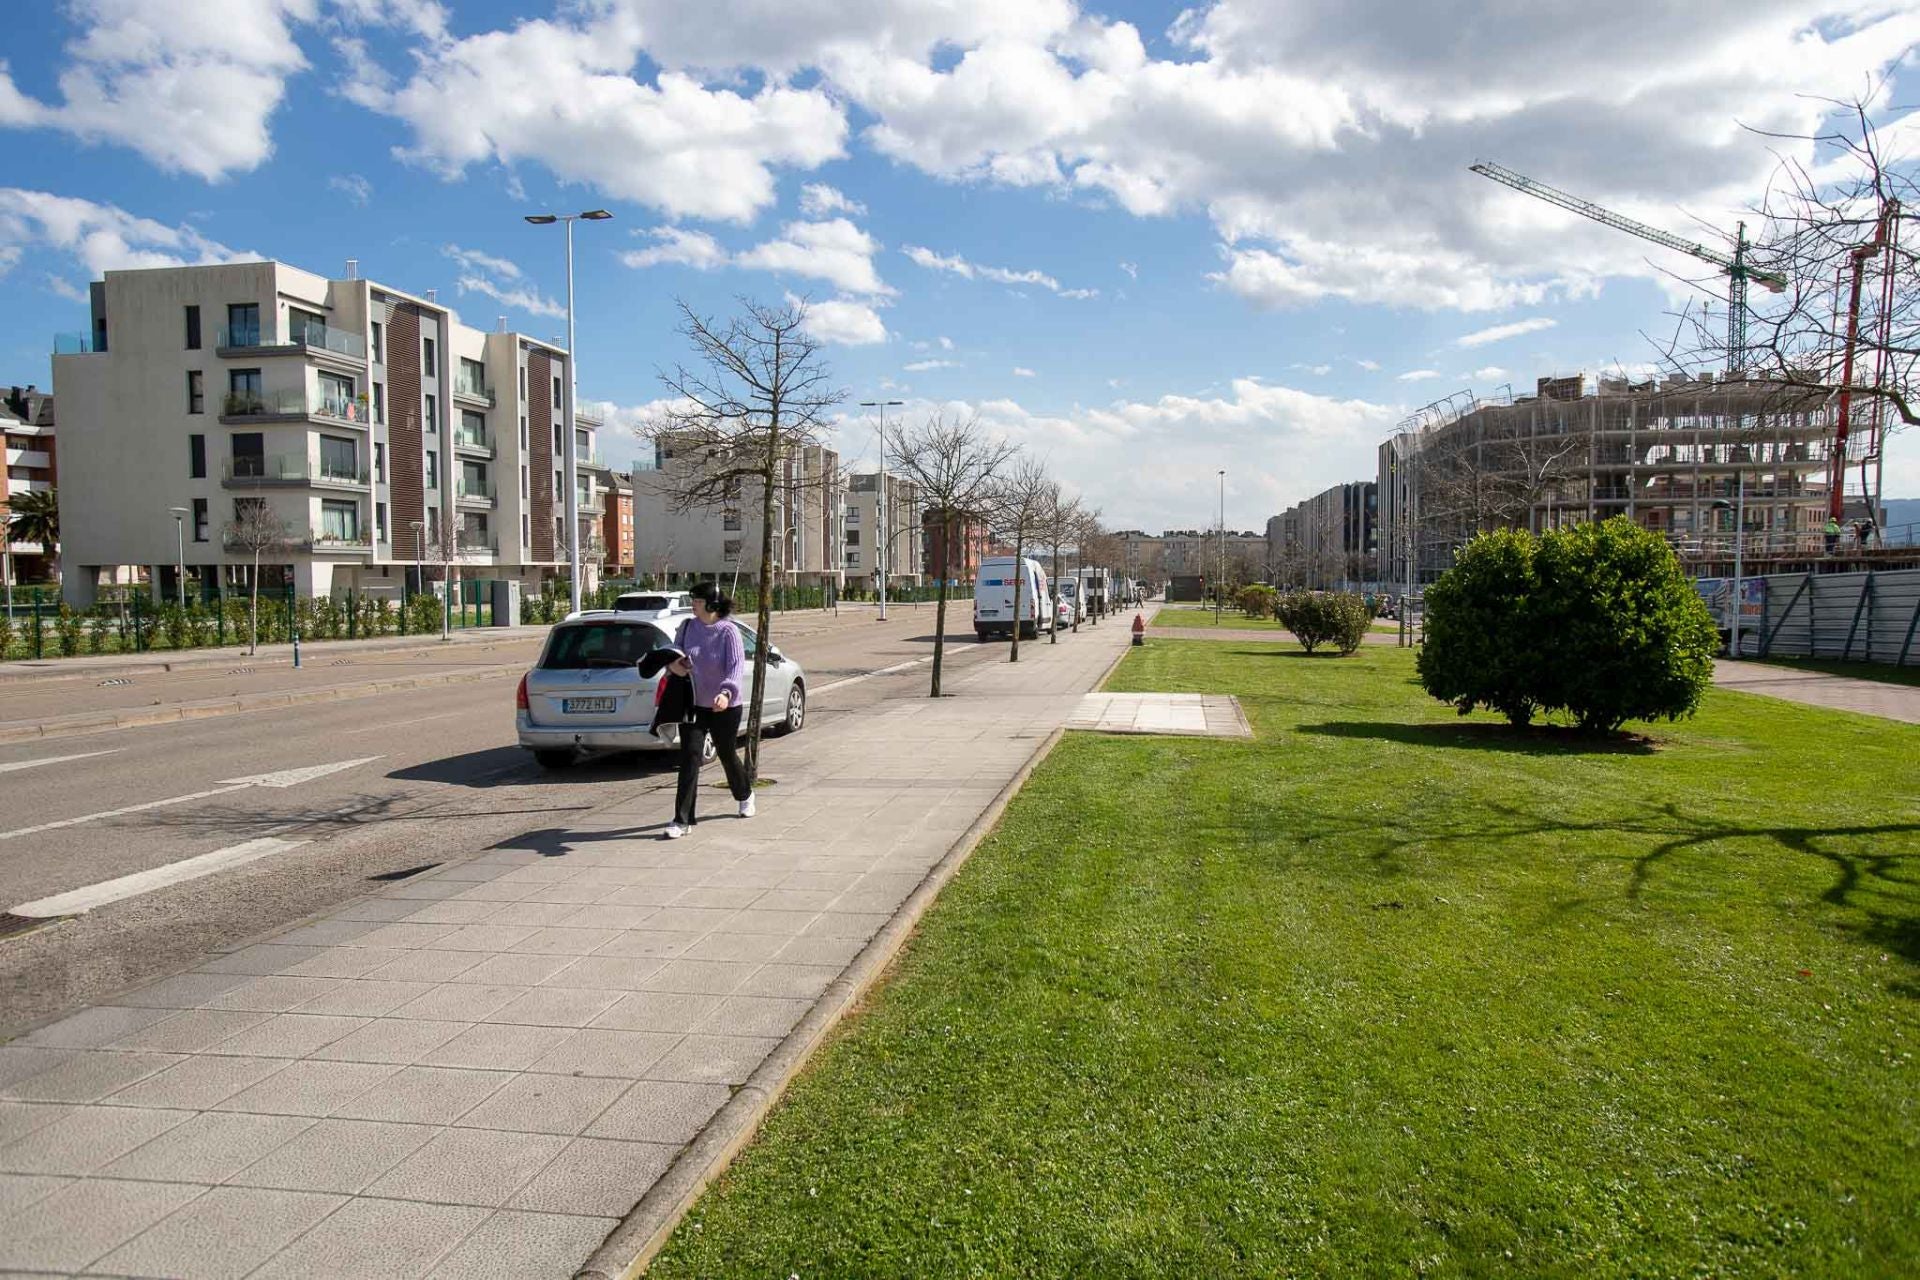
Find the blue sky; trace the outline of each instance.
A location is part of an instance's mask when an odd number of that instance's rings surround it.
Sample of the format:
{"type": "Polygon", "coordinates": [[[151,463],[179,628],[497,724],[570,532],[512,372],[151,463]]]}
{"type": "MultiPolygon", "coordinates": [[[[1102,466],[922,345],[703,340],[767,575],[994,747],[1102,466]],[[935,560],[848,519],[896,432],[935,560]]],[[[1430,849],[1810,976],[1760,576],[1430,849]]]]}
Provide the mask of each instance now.
{"type": "MultiPolygon", "coordinates": [[[[105,268],[259,255],[336,275],[355,256],[364,274],[452,301],[470,324],[562,334],[562,236],[523,224],[522,214],[608,206],[616,220],[580,229],[577,256],[582,389],[630,424],[662,393],[655,371],[681,355],[673,300],[724,311],[735,296],[813,298],[830,362],[852,399],[906,399],[909,412],[973,412],[1040,453],[1116,525],[1160,528],[1210,523],[1218,468],[1228,468],[1227,522],[1247,528],[1333,482],[1373,475],[1378,444],[1407,411],[1465,387],[1484,395],[1555,373],[1647,372],[1689,291],[1670,276],[1689,264],[1469,175],[1466,165],[1489,157],[1659,225],[1725,224],[1763,188],[1776,159],[1743,125],[1806,133],[1821,123],[1810,95],[1846,96],[1876,85],[1878,118],[1905,137],[1900,91],[1920,11],[1878,0],[1589,6],[1220,0],[1209,7],[1030,0],[716,0],[697,6],[665,0],[460,0],[73,0],[15,17],[0,83],[0,131],[10,163],[0,186],[0,381],[47,383],[50,334],[85,327],[84,283],[105,268]]],[[[1912,432],[1890,449],[1889,494],[1920,494],[1912,432]]],[[[870,431],[854,423],[845,451],[870,451],[870,431]]],[[[638,451],[627,436],[602,449],[616,459],[638,451]]]]}

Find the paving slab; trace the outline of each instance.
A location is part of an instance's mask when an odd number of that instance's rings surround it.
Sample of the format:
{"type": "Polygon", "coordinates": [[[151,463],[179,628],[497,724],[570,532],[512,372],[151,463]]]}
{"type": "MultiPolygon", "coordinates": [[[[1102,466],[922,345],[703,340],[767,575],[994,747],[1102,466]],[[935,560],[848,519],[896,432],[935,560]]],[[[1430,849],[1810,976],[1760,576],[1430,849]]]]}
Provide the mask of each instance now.
{"type": "Polygon", "coordinates": [[[1803,670],[1757,662],[1722,660],[1715,662],[1714,682],[1716,687],[1875,716],[1920,725],[1920,687],[1803,670]]]}
{"type": "Polygon", "coordinates": [[[1163,693],[1117,693],[1095,692],[1083,697],[1065,726],[1070,729],[1105,733],[1216,737],[1252,737],[1252,732],[1237,698],[1231,695],[1163,693]]]}
{"type": "MultiPolygon", "coordinates": [[[[96,1264],[143,1274],[572,1277],[598,1255],[623,1269],[718,1167],[899,940],[968,841],[1127,648],[1124,627],[1023,646],[1020,663],[983,663],[947,680],[950,695],[815,721],[800,753],[783,753],[751,822],[720,812],[678,843],[658,840],[662,799],[609,788],[608,803],[526,849],[497,848],[394,885],[0,1048],[0,1265],[71,1274],[96,1264]]],[[[1132,723],[1176,722],[1213,733],[1239,710],[1202,700],[1193,708],[1131,708],[1132,723]]],[[[1123,714],[1110,696],[1097,720],[1123,714]]]]}

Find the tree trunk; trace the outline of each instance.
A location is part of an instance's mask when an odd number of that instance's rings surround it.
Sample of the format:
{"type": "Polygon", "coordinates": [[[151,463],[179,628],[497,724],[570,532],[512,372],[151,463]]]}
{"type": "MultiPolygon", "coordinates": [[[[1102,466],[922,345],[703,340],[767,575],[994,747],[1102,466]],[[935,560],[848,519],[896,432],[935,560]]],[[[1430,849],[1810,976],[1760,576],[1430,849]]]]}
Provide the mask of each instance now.
{"type": "Polygon", "coordinates": [[[249,656],[257,654],[257,619],[260,559],[260,550],[256,547],[254,554],[252,578],[250,585],[250,625],[249,656]]]}
{"type": "Polygon", "coordinates": [[[945,625],[948,600],[948,578],[943,574],[939,581],[937,592],[936,627],[932,666],[931,697],[936,698],[941,697],[941,678],[943,658],[945,625]]]}
{"type": "Polygon", "coordinates": [[[757,593],[756,630],[759,638],[754,660],[746,719],[748,740],[744,766],[750,786],[758,777],[758,757],[761,733],[761,710],[764,698],[765,676],[770,650],[771,596],[769,584],[773,531],[774,486],[779,455],[779,419],[777,403],[771,412],[765,458],[762,469],[762,516],[760,588],[757,593]]]}
{"type": "Polygon", "coordinates": [[[1024,529],[1016,528],[1015,564],[1014,565],[1016,588],[1014,600],[1014,616],[1012,626],[1012,638],[1009,662],[1017,663],[1019,659],[1019,646],[1020,634],[1023,623],[1021,606],[1022,590],[1024,583],[1024,529]]]}

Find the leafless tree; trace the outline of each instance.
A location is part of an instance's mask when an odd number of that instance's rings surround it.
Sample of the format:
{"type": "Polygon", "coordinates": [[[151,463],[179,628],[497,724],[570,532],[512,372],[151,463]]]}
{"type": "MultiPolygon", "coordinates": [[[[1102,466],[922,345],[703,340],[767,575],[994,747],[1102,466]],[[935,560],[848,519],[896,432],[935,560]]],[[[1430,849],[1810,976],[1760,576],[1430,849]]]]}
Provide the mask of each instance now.
{"type": "MultiPolygon", "coordinates": [[[[425,533],[428,550],[441,561],[445,597],[442,608],[443,640],[450,640],[452,610],[457,602],[460,589],[460,562],[464,551],[469,550],[458,511],[443,505],[425,511],[425,533]]],[[[556,546],[557,557],[566,561],[568,549],[563,542],[556,546]]]]}
{"type": "Polygon", "coordinates": [[[222,535],[224,546],[250,554],[252,563],[249,587],[249,655],[257,653],[258,615],[258,595],[262,555],[291,549],[292,537],[287,522],[276,515],[266,499],[250,497],[235,499],[235,517],[224,526],[222,535]]]}
{"type": "Polygon", "coordinates": [[[882,441],[893,471],[914,483],[928,511],[941,521],[945,564],[940,566],[930,697],[940,697],[946,621],[956,522],[964,524],[990,507],[1003,472],[1011,465],[1019,447],[990,436],[977,417],[948,420],[937,414],[910,428],[905,422],[885,430],[882,441]]]}
{"type": "MultiPolygon", "coordinates": [[[[1045,488],[1039,526],[1036,532],[1038,543],[1051,551],[1053,598],[1047,603],[1056,622],[1049,634],[1050,644],[1058,641],[1058,609],[1061,596],[1061,559],[1066,548],[1077,543],[1081,527],[1082,508],[1078,500],[1068,496],[1058,480],[1050,480],[1045,488]]],[[[1076,590],[1074,610],[1076,621],[1084,605],[1076,590]]]]}
{"type": "Polygon", "coordinates": [[[1551,494],[1582,480],[1591,437],[1582,431],[1537,432],[1531,415],[1491,406],[1457,423],[1429,432],[1420,444],[1420,511],[1423,525],[1440,537],[1455,543],[1497,528],[1531,525],[1531,513],[1551,494]]]}
{"type": "MultiPolygon", "coordinates": [[[[829,411],[847,396],[832,384],[817,341],[807,333],[808,309],[803,301],[775,307],[741,298],[739,314],[720,322],[679,302],[680,331],[694,350],[694,366],[677,365],[660,376],[669,393],[668,406],[641,427],[642,436],[667,443],[690,465],[674,470],[670,497],[677,511],[712,509],[739,503],[750,495],[759,500],[760,563],[763,567],[756,621],[757,635],[746,727],[748,742],[744,765],[750,779],[756,776],[766,667],[771,651],[771,594],[764,567],[772,565],[776,494],[783,460],[802,457],[806,449],[823,444],[829,411]]],[[[821,482],[840,483],[837,475],[821,482]]]]}
{"type": "MultiPolygon", "coordinates": [[[[1030,456],[1021,458],[1005,470],[995,488],[993,507],[995,524],[1003,536],[1010,536],[1013,542],[1015,591],[1010,662],[1018,662],[1020,634],[1023,621],[1022,602],[1026,581],[1024,566],[1029,544],[1041,534],[1049,506],[1053,483],[1043,463],[1030,456]]],[[[1044,611],[1036,607],[1036,617],[1044,611]]]]}

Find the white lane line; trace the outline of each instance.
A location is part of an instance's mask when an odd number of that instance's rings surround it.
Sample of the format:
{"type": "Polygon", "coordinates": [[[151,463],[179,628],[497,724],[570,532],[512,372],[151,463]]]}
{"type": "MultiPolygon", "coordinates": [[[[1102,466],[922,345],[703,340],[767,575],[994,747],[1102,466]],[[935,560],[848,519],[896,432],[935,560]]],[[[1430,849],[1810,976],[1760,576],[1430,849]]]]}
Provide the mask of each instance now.
{"type": "Polygon", "coordinates": [[[0,841],[77,826],[92,822],[201,800],[257,786],[284,788],[383,758],[376,756],[325,765],[312,766],[225,780],[215,788],[185,795],[133,805],[0,833],[0,841]]]}
{"type": "Polygon", "coordinates": [[[73,761],[114,753],[122,749],[117,748],[105,750],[39,759],[0,764],[0,773],[8,772],[73,761]]]}
{"type": "Polygon", "coordinates": [[[933,657],[928,656],[903,662],[895,665],[843,679],[821,686],[814,690],[815,695],[820,694],[875,678],[904,671],[931,662],[933,657]]]}
{"type": "Polygon", "coordinates": [[[263,837],[146,871],[125,876],[13,907],[10,913],[21,916],[41,918],[85,913],[91,909],[136,896],[299,847],[309,842],[263,837]]]}

